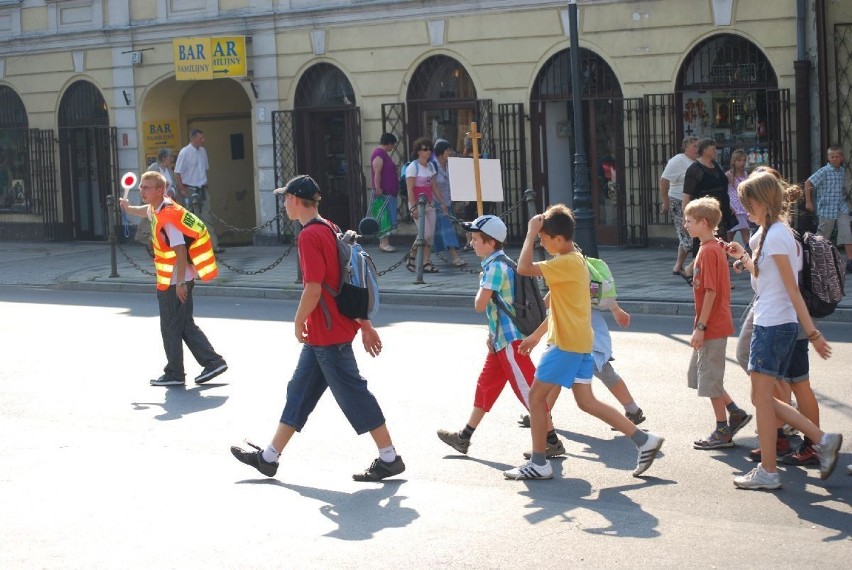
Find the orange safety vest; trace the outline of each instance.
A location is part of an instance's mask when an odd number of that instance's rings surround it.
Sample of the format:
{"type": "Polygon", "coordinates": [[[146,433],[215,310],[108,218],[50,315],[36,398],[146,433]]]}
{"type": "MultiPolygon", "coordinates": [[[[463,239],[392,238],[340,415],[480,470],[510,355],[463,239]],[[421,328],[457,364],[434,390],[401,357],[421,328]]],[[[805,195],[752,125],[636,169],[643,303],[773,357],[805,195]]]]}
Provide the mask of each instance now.
{"type": "Polygon", "coordinates": [[[203,281],[211,280],[219,274],[213,251],[212,242],[207,229],[201,220],[191,212],[166,198],[160,211],[151,213],[152,240],[158,290],[165,290],[169,288],[176,263],[176,251],[166,242],[165,235],[162,231],[163,227],[167,222],[173,224],[186,238],[188,260],[194,267],[199,277],[203,281]]]}

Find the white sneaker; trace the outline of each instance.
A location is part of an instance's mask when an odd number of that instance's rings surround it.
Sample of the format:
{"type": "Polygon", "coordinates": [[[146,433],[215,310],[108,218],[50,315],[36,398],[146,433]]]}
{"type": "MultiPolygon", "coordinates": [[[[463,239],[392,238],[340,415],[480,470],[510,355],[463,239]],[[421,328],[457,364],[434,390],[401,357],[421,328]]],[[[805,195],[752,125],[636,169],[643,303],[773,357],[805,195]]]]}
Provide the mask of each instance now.
{"type": "Polygon", "coordinates": [[[738,476],[733,479],[733,482],[736,487],[742,489],[756,490],[763,489],[772,490],[781,488],[782,484],[778,473],[768,473],[763,469],[762,464],[758,464],[758,466],[745,475],[738,476]]]}
{"type": "Polygon", "coordinates": [[[645,444],[638,448],[638,453],[637,466],[633,472],[633,476],[638,476],[645,472],[652,464],[665,440],[664,438],[648,433],[648,439],[645,444]]]}
{"type": "Polygon", "coordinates": [[[852,475],[852,464],[851,464],[847,466],[847,470],[850,475],[852,475]]]}
{"type": "Polygon", "coordinates": [[[829,433],[824,436],[825,444],[815,446],[817,456],[820,461],[820,478],[824,480],[831,475],[835,468],[843,438],[841,434],[829,433]]]}
{"type": "Polygon", "coordinates": [[[537,465],[530,461],[518,467],[503,472],[506,479],[517,480],[546,479],[552,479],[553,475],[553,470],[550,462],[546,461],[544,465],[537,465]]]}

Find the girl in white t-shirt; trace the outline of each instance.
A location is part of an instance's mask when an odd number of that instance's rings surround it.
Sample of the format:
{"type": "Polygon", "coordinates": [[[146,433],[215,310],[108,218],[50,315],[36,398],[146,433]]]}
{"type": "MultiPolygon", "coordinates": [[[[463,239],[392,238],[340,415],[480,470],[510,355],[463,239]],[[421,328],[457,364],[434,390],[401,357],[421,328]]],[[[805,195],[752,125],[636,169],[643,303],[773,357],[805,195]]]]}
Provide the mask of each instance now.
{"type": "Polygon", "coordinates": [[[785,220],[788,205],[785,201],[785,190],[780,181],[770,172],[757,172],[738,185],[738,195],[751,220],[761,226],[750,241],[754,256],[749,255],[741,244],[732,241],[726,248],[728,255],[737,259],[740,266],[750,272],[756,296],[754,308],[754,330],[751,341],[748,367],[752,384],[752,400],[756,410],[758,435],[761,452],[761,463],[749,473],[734,478],[734,486],[745,489],[776,489],[781,487],[776,455],[777,422],[781,421],[794,427],[819,444],[816,448],[820,463],[820,477],[825,480],[833,471],[842,441],[842,435],[826,433],[795,409],[774,397],[775,380],[783,376],[793,352],[800,322],[821,358],[830,357],[831,348],[811,319],[798,287],[797,276],[802,264],[802,252],[785,220]]]}

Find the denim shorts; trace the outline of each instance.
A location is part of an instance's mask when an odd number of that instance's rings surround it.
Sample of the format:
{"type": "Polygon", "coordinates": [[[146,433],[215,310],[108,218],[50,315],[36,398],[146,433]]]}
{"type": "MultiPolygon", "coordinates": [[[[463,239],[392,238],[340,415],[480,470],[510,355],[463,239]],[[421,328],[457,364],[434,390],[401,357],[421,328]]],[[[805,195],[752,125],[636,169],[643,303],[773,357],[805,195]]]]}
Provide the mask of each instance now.
{"type": "Polygon", "coordinates": [[[571,388],[575,382],[580,383],[591,383],[594,369],[594,361],[591,353],[580,353],[564,351],[552,344],[545,351],[538,365],[535,376],[537,380],[547,383],[560,385],[567,388],[571,388]]]}
{"type": "Polygon", "coordinates": [[[789,383],[795,383],[800,382],[809,378],[809,340],[806,338],[796,340],[791,358],[785,371],[781,378],[789,383]]]}
{"type": "Polygon", "coordinates": [[[765,327],[755,324],[751,340],[749,362],[749,372],[756,372],[779,378],[783,377],[792,358],[795,344],[798,334],[798,322],[765,327]]]}
{"type": "Polygon", "coordinates": [[[355,431],[359,435],[378,428],[386,422],[376,398],[368,389],[366,380],[360,375],[351,343],[345,343],[326,346],[312,346],[304,343],[296,369],[287,387],[287,398],[280,422],[300,431],[304,426],[308,417],[327,388],[331,391],[338,405],[355,431]]]}

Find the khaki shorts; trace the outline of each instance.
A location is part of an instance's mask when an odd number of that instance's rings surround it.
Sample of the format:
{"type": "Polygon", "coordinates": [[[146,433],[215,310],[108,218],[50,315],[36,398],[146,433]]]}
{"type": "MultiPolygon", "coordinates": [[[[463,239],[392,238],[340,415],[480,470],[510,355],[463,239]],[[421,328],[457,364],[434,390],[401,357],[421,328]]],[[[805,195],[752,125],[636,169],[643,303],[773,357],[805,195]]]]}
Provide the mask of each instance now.
{"type": "Polygon", "coordinates": [[[819,219],[818,234],[830,239],[836,223],[837,227],[837,245],[852,244],[852,217],[845,214],[840,214],[837,219],[819,219]]]}
{"type": "Polygon", "coordinates": [[[701,348],[694,351],[688,369],[688,388],[697,389],[699,397],[713,398],[722,396],[724,391],[723,382],[725,369],[727,337],[705,340],[701,348]]]}

